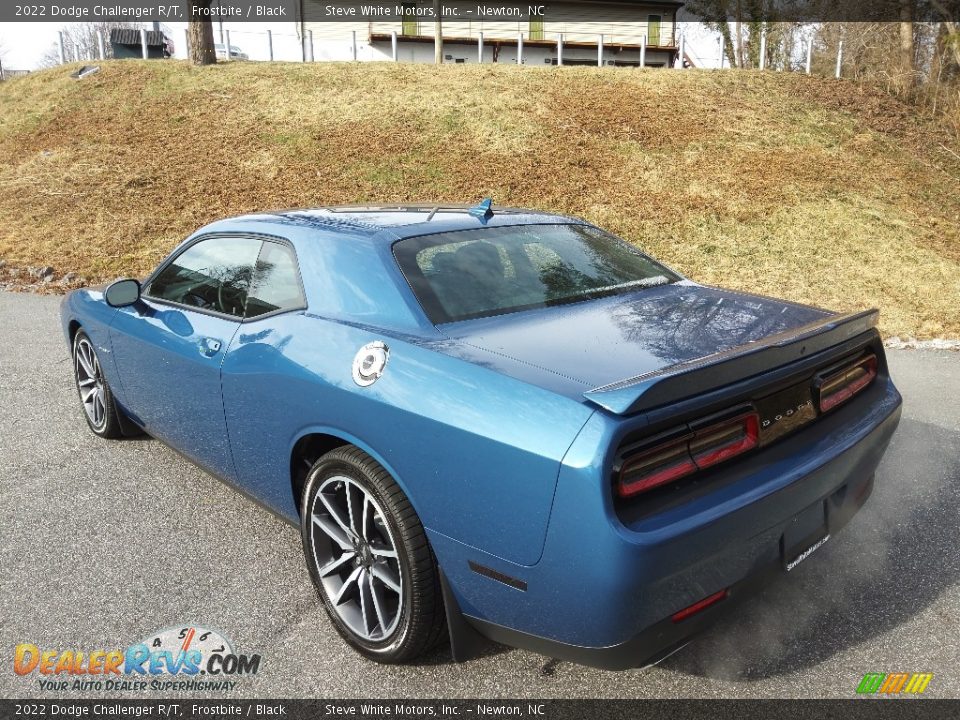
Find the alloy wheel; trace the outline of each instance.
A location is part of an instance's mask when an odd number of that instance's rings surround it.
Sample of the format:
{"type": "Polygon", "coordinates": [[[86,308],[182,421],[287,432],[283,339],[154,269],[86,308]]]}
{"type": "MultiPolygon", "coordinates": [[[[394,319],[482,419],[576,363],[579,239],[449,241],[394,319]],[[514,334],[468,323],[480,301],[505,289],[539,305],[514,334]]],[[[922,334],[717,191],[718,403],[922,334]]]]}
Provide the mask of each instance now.
{"type": "Polygon", "coordinates": [[[311,513],[311,543],[318,576],[331,606],[344,625],[361,640],[374,643],[387,640],[397,627],[403,610],[403,582],[396,544],[381,506],[370,492],[353,479],[342,475],[336,475],[325,480],[314,497],[311,513]]]}
{"type": "Polygon", "coordinates": [[[75,372],[77,385],[85,412],[92,425],[98,429],[103,427],[106,422],[105,387],[101,367],[91,342],[84,336],[76,343],[75,358],[75,372]]]}

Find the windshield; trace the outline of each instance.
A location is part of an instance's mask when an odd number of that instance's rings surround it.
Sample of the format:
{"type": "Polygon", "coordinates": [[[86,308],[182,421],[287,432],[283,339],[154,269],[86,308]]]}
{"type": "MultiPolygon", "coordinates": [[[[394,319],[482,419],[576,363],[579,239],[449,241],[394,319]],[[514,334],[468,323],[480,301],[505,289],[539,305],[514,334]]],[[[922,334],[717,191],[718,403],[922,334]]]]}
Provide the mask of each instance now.
{"type": "Polygon", "coordinates": [[[394,244],[394,254],[404,275],[431,321],[437,324],[589,299],[677,281],[679,277],[619,239],[590,226],[560,224],[556,225],[525,225],[461,231],[410,238],[394,244]]]}

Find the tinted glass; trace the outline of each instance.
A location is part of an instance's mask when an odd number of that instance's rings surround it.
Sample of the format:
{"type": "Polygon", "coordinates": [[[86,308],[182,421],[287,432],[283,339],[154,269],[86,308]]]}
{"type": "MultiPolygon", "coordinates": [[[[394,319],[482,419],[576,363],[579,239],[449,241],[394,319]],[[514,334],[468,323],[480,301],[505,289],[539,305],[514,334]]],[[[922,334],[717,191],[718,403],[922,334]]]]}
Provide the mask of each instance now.
{"type": "Polygon", "coordinates": [[[249,238],[224,237],[204,240],[190,247],[174,259],[151,283],[147,294],[152,297],[238,317],[243,317],[249,289],[262,241],[249,238]]]}
{"type": "Polygon", "coordinates": [[[437,323],[492,315],[524,309],[578,301],[673,282],[679,277],[622,241],[595,228],[577,225],[526,225],[445,233],[403,240],[394,245],[394,252],[401,269],[432,322],[437,323]]]}
{"type": "Polygon", "coordinates": [[[292,249],[282,244],[274,242],[264,242],[256,267],[253,283],[248,295],[246,317],[254,317],[275,311],[299,309],[306,306],[302,295],[296,259],[292,249]]]}

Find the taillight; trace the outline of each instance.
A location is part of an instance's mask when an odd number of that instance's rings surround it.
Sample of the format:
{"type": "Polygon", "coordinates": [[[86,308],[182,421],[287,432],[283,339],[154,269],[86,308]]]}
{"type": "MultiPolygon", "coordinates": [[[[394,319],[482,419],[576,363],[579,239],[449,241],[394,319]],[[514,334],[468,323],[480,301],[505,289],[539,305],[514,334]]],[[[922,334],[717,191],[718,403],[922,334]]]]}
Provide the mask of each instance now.
{"type": "Polygon", "coordinates": [[[870,354],[855,362],[817,380],[815,384],[820,412],[825,412],[845,402],[864,389],[874,380],[877,375],[878,363],[875,355],[870,354]]]}
{"type": "Polygon", "coordinates": [[[690,452],[697,467],[701,470],[743,453],[757,446],[759,438],[759,416],[755,413],[750,413],[728,421],[714,425],[698,432],[690,442],[690,452]]]}
{"type": "Polygon", "coordinates": [[[675,481],[744,453],[757,446],[759,437],[759,417],[754,411],[708,425],[691,433],[628,457],[624,461],[618,476],[617,490],[619,497],[629,497],[675,481]]]}
{"type": "Polygon", "coordinates": [[[627,497],[679,479],[696,471],[697,467],[689,455],[688,440],[684,439],[665,444],[641,453],[626,460],[620,472],[618,487],[618,492],[621,497],[627,497]]]}

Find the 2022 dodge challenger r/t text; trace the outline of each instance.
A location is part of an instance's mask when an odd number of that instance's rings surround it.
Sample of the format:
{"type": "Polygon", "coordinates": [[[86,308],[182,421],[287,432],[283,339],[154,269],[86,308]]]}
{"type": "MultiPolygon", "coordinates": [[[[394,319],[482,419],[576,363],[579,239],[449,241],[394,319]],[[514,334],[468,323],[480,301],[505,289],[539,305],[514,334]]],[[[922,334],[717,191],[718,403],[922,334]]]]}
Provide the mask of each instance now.
{"type": "Polygon", "coordinates": [[[901,400],[889,376],[874,311],[840,315],[812,307],[695,284],[587,222],[514,208],[492,211],[488,203],[475,207],[352,207],[265,213],[214,222],[187,239],[146,279],[72,292],[61,310],[81,403],[92,432],[110,438],[145,430],[300,528],[308,568],[333,625],[358,652],[384,662],[410,661],[449,637],[455,659],[471,656],[484,638],[599,667],[630,668],[663,658],[772,573],[790,571],[848,521],[872,491],[874,472],[899,421],[901,400]]]}

